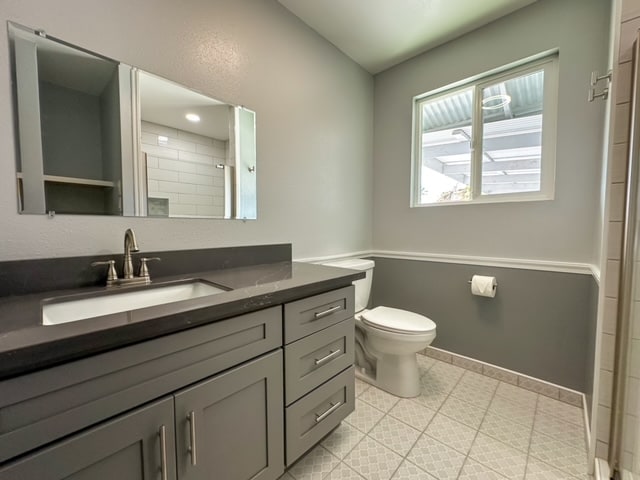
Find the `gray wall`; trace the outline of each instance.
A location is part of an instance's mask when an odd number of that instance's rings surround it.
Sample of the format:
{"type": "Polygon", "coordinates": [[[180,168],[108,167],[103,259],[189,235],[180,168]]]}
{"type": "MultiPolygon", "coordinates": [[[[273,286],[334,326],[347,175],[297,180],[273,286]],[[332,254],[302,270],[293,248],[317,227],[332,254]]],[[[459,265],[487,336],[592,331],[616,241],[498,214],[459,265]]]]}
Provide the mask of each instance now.
{"type": "Polygon", "coordinates": [[[606,71],[610,4],[609,0],[540,0],[532,5],[375,76],[374,167],[374,246],[376,250],[387,250],[591,263],[596,263],[595,250],[603,135],[604,102],[587,103],[586,98],[591,70],[606,71]],[[559,83],[556,184],[555,201],[409,208],[412,97],[544,51],[559,48],[559,83]]]}
{"type": "MultiPolygon", "coordinates": [[[[111,79],[103,91],[100,97],[101,113],[101,131],[103,163],[103,179],[113,181],[121,180],[122,176],[122,152],[120,114],[120,98],[118,69],[115,69],[111,79]]],[[[112,214],[123,212],[120,203],[121,192],[119,188],[113,188],[106,197],[108,202],[104,209],[112,214]]]]}
{"type": "Polygon", "coordinates": [[[437,335],[433,346],[506,368],[589,394],[593,390],[589,379],[593,370],[593,329],[595,322],[593,299],[598,294],[592,276],[588,275],[396,259],[374,258],[376,262],[373,279],[372,304],[407,309],[428,316],[437,324],[437,335]],[[475,274],[496,276],[498,284],[497,296],[492,299],[471,295],[468,280],[475,274]]]}
{"type": "Polygon", "coordinates": [[[599,285],[593,280],[590,285],[589,296],[589,306],[588,321],[586,327],[587,331],[586,352],[585,385],[583,392],[586,394],[586,405],[590,419],[593,407],[592,402],[594,394],[594,371],[596,367],[595,359],[596,355],[597,321],[597,316],[599,292],[599,285]]]}
{"type": "Polygon", "coordinates": [[[372,161],[373,77],[273,0],[166,0],[133,2],[126,0],[63,0],[49,3],[41,0],[2,0],[0,24],[10,20],[47,31],[51,35],[178,82],[225,101],[244,105],[257,113],[258,221],[105,218],[58,216],[52,221],[43,216],[21,216],[16,213],[15,150],[7,35],[0,33],[0,229],[3,233],[0,260],[120,252],[124,229],[134,227],[143,251],[269,243],[292,242],[296,257],[325,255],[370,249],[372,245],[372,161]]]}
{"type": "Polygon", "coordinates": [[[40,82],[40,104],[44,171],[45,175],[70,176],[98,180],[104,179],[103,171],[101,117],[100,97],[46,82],[40,82]]]}

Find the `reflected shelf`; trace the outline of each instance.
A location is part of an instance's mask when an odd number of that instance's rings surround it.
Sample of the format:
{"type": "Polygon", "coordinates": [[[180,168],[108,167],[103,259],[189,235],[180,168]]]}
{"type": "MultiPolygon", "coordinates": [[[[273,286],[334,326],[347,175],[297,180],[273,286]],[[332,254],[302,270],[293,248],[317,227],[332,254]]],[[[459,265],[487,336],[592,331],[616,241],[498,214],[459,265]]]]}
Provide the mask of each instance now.
{"type": "MultiPolygon", "coordinates": [[[[111,188],[115,187],[115,182],[111,181],[97,180],[93,179],[89,179],[74,177],[59,176],[49,175],[43,175],[44,182],[50,182],[72,184],[83,185],[88,186],[107,187],[111,188]]],[[[22,172],[17,172],[17,178],[22,179],[23,177],[22,172]]]]}

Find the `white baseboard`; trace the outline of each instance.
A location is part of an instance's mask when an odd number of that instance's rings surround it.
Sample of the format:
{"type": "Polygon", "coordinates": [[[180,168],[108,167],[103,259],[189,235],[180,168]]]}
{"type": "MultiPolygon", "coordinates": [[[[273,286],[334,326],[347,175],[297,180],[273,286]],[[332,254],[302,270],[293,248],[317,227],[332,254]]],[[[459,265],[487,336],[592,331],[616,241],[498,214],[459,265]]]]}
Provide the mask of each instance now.
{"type": "MultiPolygon", "coordinates": [[[[434,347],[429,346],[422,353],[437,359],[499,380],[504,382],[513,384],[537,393],[580,408],[586,407],[586,398],[584,394],[575,390],[511,370],[434,347]]],[[[590,423],[585,422],[585,427],[590,423]]]]}

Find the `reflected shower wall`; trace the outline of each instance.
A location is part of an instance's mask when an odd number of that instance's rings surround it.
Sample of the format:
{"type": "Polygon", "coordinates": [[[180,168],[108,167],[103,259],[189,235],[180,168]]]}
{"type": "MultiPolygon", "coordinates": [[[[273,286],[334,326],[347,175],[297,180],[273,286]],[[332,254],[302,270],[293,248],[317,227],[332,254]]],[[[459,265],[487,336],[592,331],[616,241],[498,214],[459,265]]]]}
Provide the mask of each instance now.
{"type": "Polygon", "coordinates": [[[149,216],[212,217],[224,218],[227,195],[225,187],[225,167],[229,159],[228,141],[208,137],[142,120],[141,125],[141,149],[146,157],[147,187],[147,207],[149,216]]]}

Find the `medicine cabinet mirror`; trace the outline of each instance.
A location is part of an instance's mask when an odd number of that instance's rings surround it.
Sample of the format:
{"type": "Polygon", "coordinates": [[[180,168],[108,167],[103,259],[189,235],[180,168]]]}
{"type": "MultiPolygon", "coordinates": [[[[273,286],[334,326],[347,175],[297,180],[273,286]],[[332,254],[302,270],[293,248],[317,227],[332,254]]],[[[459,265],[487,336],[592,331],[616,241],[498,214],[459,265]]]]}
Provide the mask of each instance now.
{"type": "Polygon", "coordinates": [[[256,219],[256,176],[255,113],[242,107],[222,102],[165,79],[48,36],[42,32],[9,23],[9,34],[11,46],[18,148],[17,164],[18,208],[20,213],[39,214],[79,214],[199,218],[256,219]]]}

